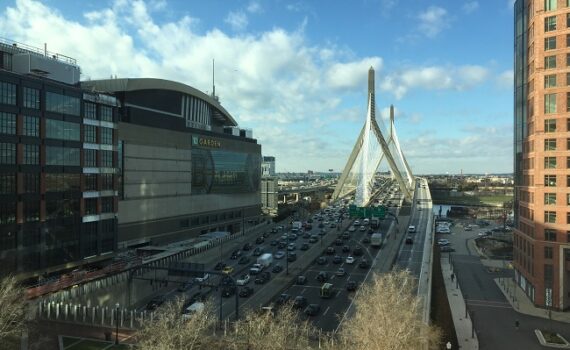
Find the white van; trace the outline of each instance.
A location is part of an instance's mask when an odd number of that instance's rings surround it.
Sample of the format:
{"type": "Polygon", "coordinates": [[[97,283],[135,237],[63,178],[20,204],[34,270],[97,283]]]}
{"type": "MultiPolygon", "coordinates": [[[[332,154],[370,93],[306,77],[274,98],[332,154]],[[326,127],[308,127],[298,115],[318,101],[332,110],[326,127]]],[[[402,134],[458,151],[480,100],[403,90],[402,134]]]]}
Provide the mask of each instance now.
{"type": "Polygon", "coordinates": [[[185,309],[182,318],[185,320],[189,319],[193,314],[202,312],[205,308],[205,304],[201,302],[195,302],[185,309]]]}

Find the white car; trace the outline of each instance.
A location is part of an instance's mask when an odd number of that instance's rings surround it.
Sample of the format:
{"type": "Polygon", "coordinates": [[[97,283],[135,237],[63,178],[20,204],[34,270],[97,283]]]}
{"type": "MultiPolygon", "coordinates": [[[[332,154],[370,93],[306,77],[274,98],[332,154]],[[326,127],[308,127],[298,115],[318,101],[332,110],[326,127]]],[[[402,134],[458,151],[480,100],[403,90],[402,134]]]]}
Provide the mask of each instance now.
{"type": "Polygon", "coordinates": [[[281,259],[287,254],[283,251],[277,251],[274,256],[275,259],[281,259]]]}
{"type": "Polygon", "coordinates": [[[244,274],[246,275],[242,275],[236,282],[236,283],[238,286],[242,286],[248,284],[250,280],[250,278],[249,274],[244,274]]]}
{"type": "Polygon", "coordinates": [[[354,257],[350,256],[348,256],[345,261],[348,264],[353,264],[355,261],[354,257]]]}
{"type": "Polygon", "coordinates": [[[204,274],[203,277],[196,277],[195,280],[196,282],[200,283],[204,282],[209,279],[210,275],[208,274],[204,274]]]}
{"type": "Polygon", "coordinates": [[[355,232],[356,230],[357,229],[353,226],[351,226],[348,231],[351,232],[355,232]]]}
{"type": "Polygon", "coordinates": [[[446,239],[439,239],[437,242],[437,244],[441,246],[448,245],[450,244],[450,241],[446,239]]]}
{"type": "Polygon", "coordinates": [[[415,233],[416,231],[416,227],[414,225],[410,225],[408,228],[408,232],[411,233],[415,233]]]}

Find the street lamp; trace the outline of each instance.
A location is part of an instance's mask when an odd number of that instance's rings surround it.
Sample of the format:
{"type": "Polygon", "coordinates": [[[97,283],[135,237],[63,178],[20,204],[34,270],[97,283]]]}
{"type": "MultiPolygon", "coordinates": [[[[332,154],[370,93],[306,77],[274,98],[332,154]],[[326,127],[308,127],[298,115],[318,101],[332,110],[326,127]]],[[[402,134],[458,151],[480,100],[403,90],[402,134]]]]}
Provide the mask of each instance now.
{"type": "Polygon", "coordinates": [[[119,303],[116,303],[115,317],[116,327],[116,333],[115,344],[118,345],[119,343],[118,337],[119,327],[119,303]]]}

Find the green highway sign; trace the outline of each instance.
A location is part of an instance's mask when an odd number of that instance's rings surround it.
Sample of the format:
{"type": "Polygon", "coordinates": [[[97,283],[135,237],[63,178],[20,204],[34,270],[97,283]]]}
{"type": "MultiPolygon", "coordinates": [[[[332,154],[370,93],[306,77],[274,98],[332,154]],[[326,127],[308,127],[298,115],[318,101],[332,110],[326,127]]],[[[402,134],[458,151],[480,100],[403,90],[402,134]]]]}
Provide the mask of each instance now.
{"type": "Polygon", "coordinates": [[[355,205],[350,205],[348,211],[351,218],[370,218],[375,217],[380,219],[384,219],[386,214],[386,207],[382,206],[372,207],[359,207],[355,205]]]}

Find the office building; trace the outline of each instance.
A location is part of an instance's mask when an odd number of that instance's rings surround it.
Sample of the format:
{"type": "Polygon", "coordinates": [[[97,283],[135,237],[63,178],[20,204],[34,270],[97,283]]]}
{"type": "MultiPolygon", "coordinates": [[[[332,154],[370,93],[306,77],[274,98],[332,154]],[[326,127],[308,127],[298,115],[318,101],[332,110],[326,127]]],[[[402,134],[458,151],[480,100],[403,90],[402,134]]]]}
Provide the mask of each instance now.
{"type": "Polygon", "coordinates": [[[209,232],[220,231],[236,233],[259,221],[261,213],[260,179],[261,175],[261,147],[253,137],[252,131],[240,128],[234,119],[222,106],[215,95],[207,95],[190,86],[172,81],[157,79],[128,79],[93,80],[81,83],[87,90],[104,92],[116,96],[121,104],[118,141],[119,157],[119,210],[118,245],[120,249],[152,245],[161,245],[190,239],[209,232]]]}
{"type": "Polygon", "coordinates": [[[515,228],[513,238],[513,262],[516,282],[534,304],[540,307],[562,310],[570,308],[570,108],[570,8],[567,1],[547,0],[516,0],[514,8],[515,14],[514,33],[515,37],[514,132],[515,228]]]}
{"type": "Polygon", "coordinates": [[[271,156],[265,156],[263,157],[262,168],[262,176],[274,176],[276,175],[275,168],[275,157],[271,156]]]}
{"type": "Polygon", "coordinates": [[[79,68],[73,58],[2,39],[0,43],[0,275],[11,273],[27,276],[42,274],[108,258],[116,250],[117,238],[117,126],[117,100],[112,96],[82,90],[79,86],[79,68]]]}

